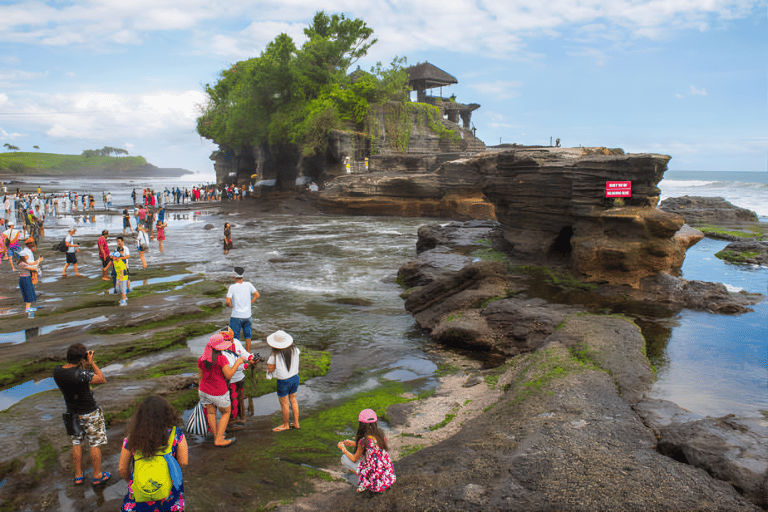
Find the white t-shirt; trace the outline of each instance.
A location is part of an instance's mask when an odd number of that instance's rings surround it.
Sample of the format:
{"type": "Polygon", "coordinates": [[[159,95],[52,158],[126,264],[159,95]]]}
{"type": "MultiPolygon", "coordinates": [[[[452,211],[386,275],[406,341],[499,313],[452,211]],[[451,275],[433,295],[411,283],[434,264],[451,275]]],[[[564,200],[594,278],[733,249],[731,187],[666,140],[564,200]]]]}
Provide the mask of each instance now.
{"type": "Polygon", "coordinates": [[[244,282],[231,284],[228,290],[227,297],[231,299],[233,307],[231,317],[234,318],[251,318],[251,303],[253,294],[257,291],[251,283],[243,281],[244,282]]]}
{"type": "MultiPolygon", "coordinates": [[[[72,235],[68,234],[65,238],[65,242],[72,245],[76,245],[72,235]]],[[[75,253],[77,248],[72,246],[68,246],[67,248],[67,252],[70,253],[75,253]]]]}
{"type": "MultiPolygon", "coordinates": [[[[250,354],[244,348],[239,340],[235,338],[233,339],[234,351],[237,355],[233,354],[230,350],[222,353],[227,359],[230,366],[233,366],[238,357],[243,357],[243,359],[247,360],[250,354]]],[[[243,365],[240,365],[231,378],[229,379],[230,383],[238,382],[244,379],[245,377],[243,370],[243,365]]]]}
{"type": "Polygon", "coordinates": [[[291,366],[290,371],[287,370],[283,357],[276,357],[274,352],[270,355],[267,361],[267,365],[275,365],[276,369],[273,373],[273,377],[279,380],[284,380],[292,377],[298,374],[299,370],[299,358],[300,350],[294,344],[294,350],[291,359],[291,366]]]}

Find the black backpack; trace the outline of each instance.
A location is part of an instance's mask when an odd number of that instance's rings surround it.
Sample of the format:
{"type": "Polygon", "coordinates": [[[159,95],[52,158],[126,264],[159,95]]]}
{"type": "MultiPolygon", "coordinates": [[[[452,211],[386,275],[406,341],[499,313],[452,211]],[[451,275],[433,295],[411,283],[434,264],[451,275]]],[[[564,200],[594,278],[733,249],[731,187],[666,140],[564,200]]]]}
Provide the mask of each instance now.
{"type": "Polygon", "coordinates": [[[54,245],[52,249],[55,251],[66,253],[68,248],[67,248],[66,244],[65,239],[61,240],[58,244],[54,245]]]}

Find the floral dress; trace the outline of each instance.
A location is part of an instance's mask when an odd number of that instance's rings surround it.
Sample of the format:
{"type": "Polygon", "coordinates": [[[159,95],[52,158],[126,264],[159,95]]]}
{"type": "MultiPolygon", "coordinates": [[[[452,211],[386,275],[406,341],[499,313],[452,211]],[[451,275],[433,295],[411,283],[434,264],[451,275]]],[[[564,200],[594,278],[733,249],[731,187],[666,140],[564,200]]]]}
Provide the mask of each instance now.
{"type": "Polygon", "coordinates": [[[358,475],[360,484],[370,491],[375,492],[381,492],[385,491],[396,481],[396,477],[390,457],[386,450],[381,449],[378,445],[374,437],[370,436],[359,442],[367,444],[364,458],[360,463],[358,467],[358,475]]]}
{"type": "MultiPolygon", "coordinates": [[[[149,502],[142,502],[138,503],[134,501],[132,489],[132,480],[128,481],[128,492],[124,499],[121,512],[183,512],[185,500],[183,482],[179,488],[172,487],[171,493],[169,497],[162,500],[149,502]]],[[[184,434],[182,428],[176,428],[171,455],[175,457],[178,445],[184,438],[184,434]]],[[[128,449],[127,444],[127,437],[123,442],[123,448],[128,449]]]]}

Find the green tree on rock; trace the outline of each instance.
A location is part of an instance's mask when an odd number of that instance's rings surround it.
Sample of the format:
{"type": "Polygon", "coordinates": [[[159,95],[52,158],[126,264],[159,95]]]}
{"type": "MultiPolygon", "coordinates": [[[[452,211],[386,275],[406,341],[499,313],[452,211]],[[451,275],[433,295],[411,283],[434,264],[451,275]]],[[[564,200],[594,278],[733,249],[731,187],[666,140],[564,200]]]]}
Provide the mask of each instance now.
{"type": "Polygon", "coordinates": [[[360,73],[353,82],[347,75],[348,68],[365,55],[377,39],[371,39],[373,32],[362,20],[346,18],[343,14],[329,16],[322,11],[315,14],[311,25],[304,30],[307,40],[299,49],[288,35],[281,34],[268,44],[260,56],[239,62],[221,73],[218,82],[204,86],[208,97],[197,120],[197,130],[200,135],[213,140],[224,149],[294,144],[306,155],[323,152],[327,148],[329,131],[335,129],[364,131],[372,106],[394,100],[401,103],[407,100],[407,75],[402,66],[404,59],[394,59],[392,69],[384,70],[379,63],[370,73],[360,73]]]}

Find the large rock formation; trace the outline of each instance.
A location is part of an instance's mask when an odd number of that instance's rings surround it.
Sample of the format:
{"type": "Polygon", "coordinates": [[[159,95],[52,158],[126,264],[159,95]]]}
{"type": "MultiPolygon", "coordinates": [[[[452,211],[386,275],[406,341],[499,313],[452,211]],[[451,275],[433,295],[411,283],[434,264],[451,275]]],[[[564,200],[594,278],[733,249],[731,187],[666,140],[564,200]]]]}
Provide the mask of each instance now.
{"type": "Polygon", "coordinates": [[[712,223],[718,225],[727,225],[735,223],[754,222],[759,222],[757,214],[753,211],[735,206],[721,197],[682,196],[674,198],[668,198],[661,202],[659,209],[668,212],[677,214],[685,218],[686,222],[693,224],[700,223],[712,223]]]}
{"type": "Polygon", "coordinates": [[[642,279],[662,271],[677,275],[684,259],[685,251],[704,236],[697,231],[685,228],[683,217],[656,209],[660,192],[657,185],[663,176],[669,157],[655,154],[621,154],[607,149],[604,153],[577,148],[537,148],[482,154],[445,163],[431,173],[389,172],[344,176],[333,180],[319,197],[318,205],[327,212],[364,214],[444,217],[458,219],[497,219],[513,252],[539,259],[546,257],[565,258],[576,273],[586,280],[638,286],[642,279]],[[631,181],[631,197],[620,200],[605,197],[606,181],[631,181]]]}

